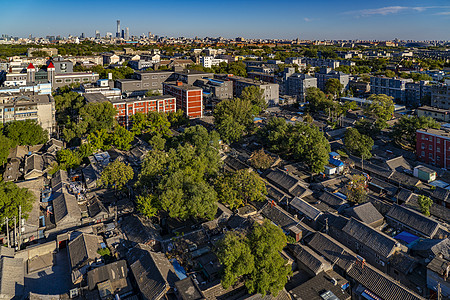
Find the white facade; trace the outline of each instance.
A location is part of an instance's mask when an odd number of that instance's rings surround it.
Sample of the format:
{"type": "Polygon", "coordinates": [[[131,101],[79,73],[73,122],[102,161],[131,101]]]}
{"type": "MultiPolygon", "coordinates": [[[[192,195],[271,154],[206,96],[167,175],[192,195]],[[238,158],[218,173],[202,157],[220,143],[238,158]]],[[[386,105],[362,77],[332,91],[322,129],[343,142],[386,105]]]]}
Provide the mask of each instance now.
{"type": "Polygon", "coordinates": [[[212,56],[204,56],[200,57],[200,62],[204,68],[210,68],[213,66],[217,66],[222,62],[228,62],[227,60],[223,59],[215,58],[212,56]]]}

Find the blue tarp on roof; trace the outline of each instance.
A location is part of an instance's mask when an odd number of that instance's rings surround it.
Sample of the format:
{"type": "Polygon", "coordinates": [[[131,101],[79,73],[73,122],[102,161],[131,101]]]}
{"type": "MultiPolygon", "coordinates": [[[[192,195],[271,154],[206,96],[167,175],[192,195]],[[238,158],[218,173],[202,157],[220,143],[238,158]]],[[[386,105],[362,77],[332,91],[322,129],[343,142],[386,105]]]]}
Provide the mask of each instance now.
{"type": "Polygon", "coordinates": [[[335,159],[331,157],[330,156],[329,163],[330,163],[338,167],[343,166],[344,164],[343,162],[337,159],[335,159]]]}
{"type": "Polygon", "coordinates": [[[180,280],[187,278],[186,272],[182,266],[180,265],[176,259],[172,259],[171,262],[174,268],[175,272],[177,276],[180,280]]]}
{"type": "Polygon", "coordinates": [[[346,200],[347,198],[347,196],[339,192],[336,192],[333,194],[341,198],[342,199],[346,200]]]}
{"type": "Polygon", "coordinates": [[[394,238],[405,242],[408,244],[410,244],[420,238],[410,233],[403,231],[395,236],[394,238]]]}
{"type": "Polygon", "coordinates": [[[336,152],[330,152],[329,155],[333,157],[335,156],[339,156],[340,155],[336,152]]]}

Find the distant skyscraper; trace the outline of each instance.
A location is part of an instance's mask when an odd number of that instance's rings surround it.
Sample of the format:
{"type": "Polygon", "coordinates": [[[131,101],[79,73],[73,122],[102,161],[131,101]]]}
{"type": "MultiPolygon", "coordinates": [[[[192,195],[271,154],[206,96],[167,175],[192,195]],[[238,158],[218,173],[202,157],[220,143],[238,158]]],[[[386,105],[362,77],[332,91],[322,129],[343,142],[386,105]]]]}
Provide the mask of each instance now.
{"type": "Polygon", "coordinates": [[[100,33],[97,29],[95,32],[95,39],[100,39],[100,33]]]}
{"type": "Polygon", "coordinates": [[[128,40],[130,38],[129,33],[129,28],[127,27],[126,26],[124,39],[128,40]]]}
{"type": "Polygon", "coordinates": [[[125,30],[122,29],[121,34],[121,38],[124,38],[125,34],[125,30]]]}
{"type": "Polygon", "coordinates": [[[81,39],[84,39],[85,38],[85,34],[83,33],[81,33],[81,39]]]}
{"type": "Polygon", "coordinates": [[[117,20],[117,26],[116,37],[119,38],[120,38],[120,32],[121,34],[120,29],[120,20],[117,20]]]}

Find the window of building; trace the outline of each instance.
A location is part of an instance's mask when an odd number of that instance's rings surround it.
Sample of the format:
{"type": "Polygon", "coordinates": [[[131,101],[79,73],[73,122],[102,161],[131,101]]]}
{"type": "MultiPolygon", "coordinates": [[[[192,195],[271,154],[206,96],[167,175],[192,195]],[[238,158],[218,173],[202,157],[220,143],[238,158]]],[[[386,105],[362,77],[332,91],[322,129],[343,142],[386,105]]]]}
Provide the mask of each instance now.
{"type": "Polygon", "coordinates": [[[78,78],[76,78],[75,77],[74,82],[80,82],[80,79],[78,78]]]}
{"type": "Polygon", "coordinates": [[[431,153],[429,153],[429,159],[433,159],[433,154],[431,153]]]}
{"type": "Polygon", "coordinates": [[[84,83],[85,82],[89,81],[89,79],[87,78],[83,78],[84,83]]]}
{"type": "Polygon", "coordinates": [[[67,83],[68,83],[72,81],[70,78],[67,78],[63,81],[67,83]]]}
{"type": "Polygon", "coordinates": [[[437,147],[436,150],[436,152],[440,152],[440,147],[437,147]]]}
{"type": "Polygon", "coordinates": [[[436,141],[439,145],[441,140],[439,138],[438,137],[436,141]]]}
{"type": "Polygon", "coordinates": [[[421,143],[421,149],[425,149],[425,144],[423,143],[421,143]]]}
{"type": "Polygon", "coordinates": [[[62,79],[56,79],[56,83],[62,83],[63,82],[62,79]]]}
{"type": "Polygon", "coordinates": [[[428,149],[429,147],[429,150],[432,150],[432,145],[429,145],[428,149]]]}
{"type": "Polygon", "coordinates": [[[158,78],[157,75],[153,75],[152,78],[153,79],[157,79],[158,78]]]}
{"type": "Polygon", "coordinates": [[[441,158],[438,154],[436,157],[437,162],[438,160],[439,162],[441,158]]]}
{"type": "Polygon", "coordinates": [[[157,86],[157,84],[158,83],[154,82],[153,81],[152,86],[157,86]]]}

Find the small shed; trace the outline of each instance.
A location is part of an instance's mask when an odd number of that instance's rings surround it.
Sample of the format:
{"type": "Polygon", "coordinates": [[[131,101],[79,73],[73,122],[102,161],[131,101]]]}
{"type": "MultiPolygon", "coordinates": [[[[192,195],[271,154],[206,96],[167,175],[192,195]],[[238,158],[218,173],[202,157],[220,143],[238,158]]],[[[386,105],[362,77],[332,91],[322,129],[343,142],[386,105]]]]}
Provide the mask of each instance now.
{"type": "Polygon", "coordinates": [[[423,181],[428,182],[428,183],[433,181],[436,180],[436,171],[433,170],[422,165],[421,165],[414,167],[414,173],[413,171],[414,176],[418,178],[423,181]]]}

